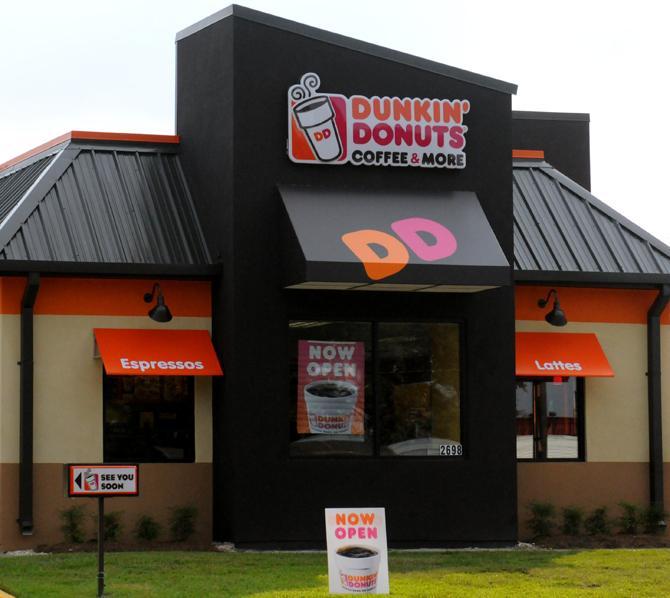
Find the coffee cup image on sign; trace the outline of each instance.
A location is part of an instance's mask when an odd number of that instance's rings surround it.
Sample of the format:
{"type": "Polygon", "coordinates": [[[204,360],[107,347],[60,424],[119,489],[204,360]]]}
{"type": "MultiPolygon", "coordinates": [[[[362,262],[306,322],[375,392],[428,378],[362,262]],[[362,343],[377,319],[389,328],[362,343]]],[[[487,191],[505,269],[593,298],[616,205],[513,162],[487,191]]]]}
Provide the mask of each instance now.
{"type": "Polygon", "coordinates": [[[335,121],[335,113],[330,98],[324,95],[307,98],[299,102],[292,108],[296,121],[307,137],[310,145],[319,161],[328,162],[336,160],[342,155],[342,147],[335,121]]]}
{"type": "Polygon", "coordinates": [[[356,385],[349,382],[332,380],[322,380],[312,382],[304,387],[304,398],[306,406],[310,432],[318,434],[350,434],[358,396],[358,389],[356,385]]]}
{"type": "Polygon", "coordinates": [[[98,475],[94,473],[93,474],[90,470],[86,470],[84,478],[84,489],[90,491],[98,491],[98,475]]]}
{"type": "Polygon", "coordinates": [[[335,560],[342,589],[350,593],[374,593],[376,589],[380,559],[379,553],[376,549],[364,546],[351,545],[341,547],[336,551],[335,560]]]}

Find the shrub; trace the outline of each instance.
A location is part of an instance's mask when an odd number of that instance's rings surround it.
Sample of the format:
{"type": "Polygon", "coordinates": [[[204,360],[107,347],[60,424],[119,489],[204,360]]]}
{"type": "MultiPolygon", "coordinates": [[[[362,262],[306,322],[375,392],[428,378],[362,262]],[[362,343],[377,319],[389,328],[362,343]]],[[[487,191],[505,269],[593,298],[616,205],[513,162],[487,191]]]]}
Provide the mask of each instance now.
{"type": "Polygon", "coordinates": [[[588,534],[593,535],[602,535],[610,533],[610,523],[607,516],[607,508],[603,506],[595,509],[584,521],[584,526],[588,534]]]}
{"type": "Polygon", "coordinates": [[[618,523],[621,533],[626,534],[636,534],[638,531],[638,527],[640,519],[640,514],[638,506],[634,504],[624,501],[618,502],[623,512],[618,521],[618,523]]]}
{"type": "Polygon", "coordinates": [[[567,535],[572,535],[574,536],[579,535],[584,515],[583,510],[577,507],[565,507],[562,512],[563,514],[563,519],[562,532],[567,535]]]}
{"type": "Polygon", "coordinates": [[[146,515],[143,515],[138,518],[135,528],[135,535],[138,540],[149,541],[153,541],[159,536],[161,529],[161,525],[150,516],[146,515]]]}
{"type": "Polygon", "coordinates": [[[549,536],[554,526],[554,521],[555,509],[554,504],[534,501],[529,504],[529,508],[531,515],[527,523],[535,538],[539,538],[549,536]]]}
{"type": "Polygon", "coordinates": [[[651,505],[642,509],[640,515],[640,521],[643,526],[645,533],[650,533],[655,534],[664,532],[666,528],[665,524],[665,520],[668,514],[663,509],[656,505],[651,505]]]}
{"type": "Polygon", "coordinates": [[[60,511],[59,515],[62,522],[61,528],[65,541],[71,543],[82,543],[84,540],[84,532],[83,525],[85,518],[85,507],[82,505],[77,505],[60,511]]]}
{"type": "Polygon", "coordinates": [[[122,512],[110,512],[104,514],[104,539],[111,541],[118,541],[123,528],[121,521],[122,512]]]}
{"type": "Polygon", "coordinates": [[[197,507],[190,505],[176,507],[171,510],[171,513],[169,525],[172,538],[174,541],[181,542],[188,540],[195,530],[195,521],[197,514],[197,507]]]}

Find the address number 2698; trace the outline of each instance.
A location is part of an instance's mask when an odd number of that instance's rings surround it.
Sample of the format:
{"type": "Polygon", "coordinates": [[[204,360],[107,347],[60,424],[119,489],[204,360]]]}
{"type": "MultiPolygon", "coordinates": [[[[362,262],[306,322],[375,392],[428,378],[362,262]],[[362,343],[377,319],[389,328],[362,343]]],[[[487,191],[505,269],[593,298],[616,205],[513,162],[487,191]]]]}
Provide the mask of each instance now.
{"type": "Polygon", "coordinates": [[[463,456],[463,448],[461,444],[442,444],[439,448],[439,456],[463,456]]]}

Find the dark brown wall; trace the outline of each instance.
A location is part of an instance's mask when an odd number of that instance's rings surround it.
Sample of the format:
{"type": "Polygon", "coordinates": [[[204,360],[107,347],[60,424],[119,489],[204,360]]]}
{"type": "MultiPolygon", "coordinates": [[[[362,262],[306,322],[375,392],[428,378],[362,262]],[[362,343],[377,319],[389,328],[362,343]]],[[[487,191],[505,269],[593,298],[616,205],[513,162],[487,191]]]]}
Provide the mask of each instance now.
{"type": "MultiPolygon", "coordinates": [[[[123,527],[121,542],[134,542],[133,529],[139,515],[150,515],[162,525],[162,534],[159,540],[169,540],[168,522],[171,508],[176,506],[193,505],[198,509],[196,532],[190,542],[195,545],[209,544],[212,539],[212,501],[211,464],[141,464],[140,469],[140,497],[105,499],[105,512],[120,511],[123,527]]],[[[0,464],[0,551],[34,548],[63,542],[59,512],[78,504],[86,506],[88,516],[85,521],[87,539],[96,537],[92,515],[97,514],[97,501],[93,499],[70,499],[66,495],[62,464],[34,464],[34,503],[35,535],[23,537],[19,534],[16,520],[18,513],[18,464],[0,464]]]]}
{"type": "MultiPolygon", "coordinates": [[[[588,511],[601,506],[607,506],[611,518],[620,515],[618,504],[621,500],[644,506],[649,504],[649,464],[641,462],[588,462],[578,463],[558,462],[556,463],[518,463],[518,499],[519,535],[520,539],[528,539],[529,535],[526,523],[529,517],[528,504],[535,500],[549,502],[557,506],[560,521],[560,508],[568,506],[581,507],[588,511]]],[[[665,495],[670,496],[670,463],[665,463],[665,495]]]]}

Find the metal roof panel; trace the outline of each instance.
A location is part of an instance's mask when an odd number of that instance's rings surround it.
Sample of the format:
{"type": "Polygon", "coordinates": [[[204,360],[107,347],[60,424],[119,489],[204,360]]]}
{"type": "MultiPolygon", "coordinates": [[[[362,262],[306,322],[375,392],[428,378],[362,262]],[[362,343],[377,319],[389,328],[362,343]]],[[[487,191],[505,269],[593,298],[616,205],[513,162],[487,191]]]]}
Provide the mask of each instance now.
{"type": "Polygon", "coordinates": [[[590,273],[597,277],[602,274],[639,275],[670,275],[670,248],[593,196],[589,192],[543,161],[515,161],[513,172],[514,188],[515,266],[518,273],[529,272],[579,273],[581,280],[590,273]]]}

